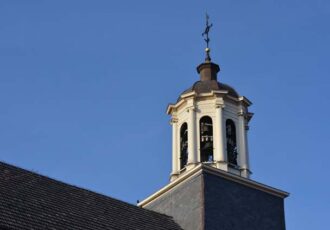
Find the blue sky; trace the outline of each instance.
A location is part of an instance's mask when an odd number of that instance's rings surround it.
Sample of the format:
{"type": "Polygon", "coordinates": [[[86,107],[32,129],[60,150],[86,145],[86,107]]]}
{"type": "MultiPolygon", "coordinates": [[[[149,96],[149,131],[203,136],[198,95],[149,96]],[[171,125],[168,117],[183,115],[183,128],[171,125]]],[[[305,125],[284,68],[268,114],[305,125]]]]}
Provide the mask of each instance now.
{"type": "Polygon", "coordinates": [[[285,202],[287,229],[324,229],[325,222],[330,215],[329,152],[328,144],[330,140],[329,104],[330,2],[325,0],[288,0],[284,1],[260,0],[154,1],[150,0],[130,1],[90,1],[2,0],[0,7],[0,160],[76,185],[133,203],[144,198],[168,183],[171,158],[171,128],[165,110],[168,103],[175,101],[180,92],[191,86],[198,78],[195,67],[204,59],[202,34],[204,25],[204,14],[207,9],[214,25],[211,34],[212,59],[222,67],[219,80],[231,85],[242,95],[246,96],[254,103],[250,110],[256,114],[250,124],[249,139],[250,159],[254,180],[285,190],[292,194],[285,202]]]}

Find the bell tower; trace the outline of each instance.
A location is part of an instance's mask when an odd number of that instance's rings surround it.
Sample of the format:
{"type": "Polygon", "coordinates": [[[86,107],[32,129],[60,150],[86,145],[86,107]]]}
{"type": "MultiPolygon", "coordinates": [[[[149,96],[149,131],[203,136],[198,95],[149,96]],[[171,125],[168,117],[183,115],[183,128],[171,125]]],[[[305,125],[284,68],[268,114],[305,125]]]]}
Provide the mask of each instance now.
{"type": "Polygon", "coordinates": [[[206,28],[203,34],[206,45],[206,57],[204,62],[197,66],[197,72],[199,76],[199,80],[181,94],[175,103],[168,105],[167,114],[171,116],[172,134],[172,169],[170,179],[170,183],[165,186],[139,203],[138,206],[171,216],[184,230],[221,230],[225,229],[236,230],[244,229],[249,230],[285,230],[284,200],[289,194],[284,191],[259,183],[250,179],[251,172],[250,168],[247,135],[249,123],[253,115],[248,109],[252,103],[245,97],[240,95],[231,87],[223,83],[219,77],[220,67],[211,61],[209,43],[209,33],[211,26],[207,16],[206,28]]]}
{"type": "Polygon", "coordinates": [[[220,67],[211,61],[208,34],[211,26],[208,22],[204,33],[206,36],[205,40],[207,44],[205,61],[196,67],[199,75],[199,80],[181,94],[175,103],[169,105],[166,112],[171,116],[172,134],[172,165],[171,182],[182,174],[200,164],[205,164],[249,179],[251,173],[249,165],[248,143],[247,138],[248,124],[253,115],[248,111],[248,107],[252,104],[246,97],[240,95],[231,87],[218,80],[218,75],[220,71],[220,67]]]}

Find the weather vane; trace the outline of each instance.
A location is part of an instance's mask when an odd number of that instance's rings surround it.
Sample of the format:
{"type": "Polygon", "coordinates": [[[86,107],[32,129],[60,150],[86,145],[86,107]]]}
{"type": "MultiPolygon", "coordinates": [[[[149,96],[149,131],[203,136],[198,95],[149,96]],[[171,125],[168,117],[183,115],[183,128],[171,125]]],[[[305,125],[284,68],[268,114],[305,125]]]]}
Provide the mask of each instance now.
{"type": "Polygon", "coordinates": [[[209,16],[206,12],[206,26],[205,30],[202,34],[202,36],[203,36],[206,43],[206,47],[205,52],[206,50],[206,55],[207,55],[205,60],[207,61],[211,61],[210,54],[209,55],[210,51],[209,44],[210,40],[209,35],[210,30],[213,25],[214,24],[209,24],[209,16]]]}

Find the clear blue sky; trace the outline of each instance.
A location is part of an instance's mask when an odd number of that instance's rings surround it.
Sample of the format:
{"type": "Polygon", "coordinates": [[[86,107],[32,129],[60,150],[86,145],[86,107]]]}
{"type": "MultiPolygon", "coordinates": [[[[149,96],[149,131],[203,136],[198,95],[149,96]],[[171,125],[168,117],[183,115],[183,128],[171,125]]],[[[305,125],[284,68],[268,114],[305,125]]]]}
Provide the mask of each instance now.
{"type": "Polygon", "coordinates": [[[324,229],[330,215],[329,150],[330,134],[329,109],[330,4],[329,0],[292,0],[280,1],[270,0],[156,1],[152,0],[128,1],[113,1],[105,0],[91,1],[1,0],[0,8],[0,160],[76,185],[133,203],[146,197],[166,184],[169,178],[171,157],[171,128],[165,110],[168,103],[175,101],[180,92],[189,87],[198,77],[195,68],[204,59],[202,34],[204,23],[204,14],[207,9],[214,25],[211,34],[212,57],[221,67],[220,81],[230,84],[241,94],[249,98],[254,104],[250,110],[256,114],[250,124],[249,143],[254,180],[288,191],[292,194],[286,201],[286,215],[287,229],[324,229]]]}

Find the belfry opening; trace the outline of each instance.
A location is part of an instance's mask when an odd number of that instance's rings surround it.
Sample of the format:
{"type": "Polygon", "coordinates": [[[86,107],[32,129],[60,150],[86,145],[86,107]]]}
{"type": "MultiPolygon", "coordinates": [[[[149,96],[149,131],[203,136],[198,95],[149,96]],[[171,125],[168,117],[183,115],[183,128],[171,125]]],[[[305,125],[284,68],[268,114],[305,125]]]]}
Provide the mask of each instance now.
{"type": "Polygon", "coordinates": [[[232,119],[227,119],[226,122],[226,136],[227,144],[226,142],[227,153],[227,157],[229,165],[230,166],[237,166],[237,158],[238,154],[237,150],[237,146],[236,129],[235,124],[232,119]]]}
{"type": "Polygon", "coordinates": [[[188,127],[186,122],[182,124],[180,130],[180,169],[182,169],[186,166],[188,158],[188,127]]]}
{"type": "Polygon", "coordinates": [[[209,116],[205,116],[200,119],[200,154],[201,162],[213,162],[213,127],[212,120],[209,116]]]}

